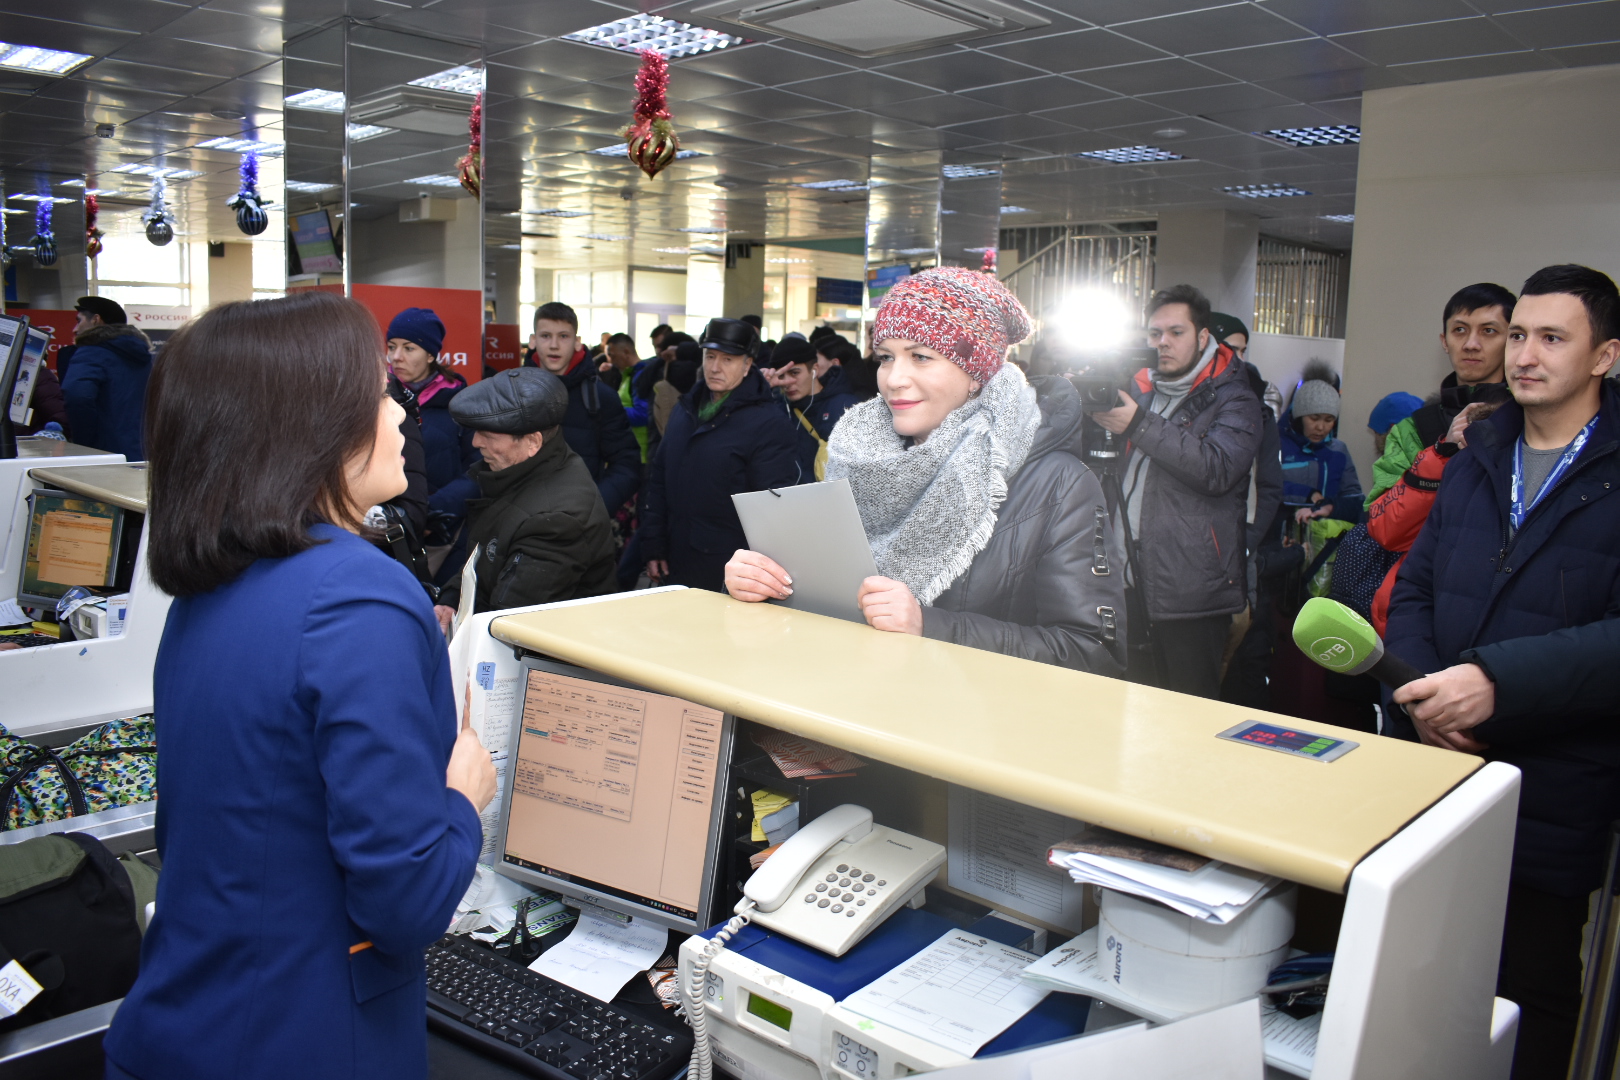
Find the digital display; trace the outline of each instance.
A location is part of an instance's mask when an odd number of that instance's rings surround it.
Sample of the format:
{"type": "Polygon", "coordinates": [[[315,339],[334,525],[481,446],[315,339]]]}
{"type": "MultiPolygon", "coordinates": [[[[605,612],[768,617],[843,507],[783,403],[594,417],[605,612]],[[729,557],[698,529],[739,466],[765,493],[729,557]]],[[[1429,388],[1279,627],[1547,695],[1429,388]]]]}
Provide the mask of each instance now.
{"type": "Polygon", "coordinates": [[[793,1014],[790,1010],[770,1000],[749,992],[748,996],[747,1011],[786,1031],[790,1030],[793,1014]]]}
{"type": "Polygon", "coordinates": [[[1319,761],[1332,761],[1358,746],[1356,742],[1314,734],[1304,730],[1261,722],[1249,722],[1220,733],[1219,737],[1319,761]]]}

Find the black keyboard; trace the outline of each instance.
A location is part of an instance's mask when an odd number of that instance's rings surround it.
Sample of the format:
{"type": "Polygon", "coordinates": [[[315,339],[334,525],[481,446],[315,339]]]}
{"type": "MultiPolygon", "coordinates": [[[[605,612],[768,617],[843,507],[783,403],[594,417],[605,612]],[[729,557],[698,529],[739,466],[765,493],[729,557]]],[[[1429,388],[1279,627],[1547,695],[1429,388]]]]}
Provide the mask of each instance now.
{"type": "Polygon", "coordinates": [[[0,634],[0,644],[13,644],[23,648],[27,648],[58,644],[62,642],[58,637],[37,633],[22,633],[18,634],[0,634]]]}
{"type": "Polygon", "coordinates": [[[694,1041],[685,1025],[655,1026],[549,979],[474,942],[447,936],[426,950],[428,1021],[432,1028],[528,1072],[555,1080],[661,1080],[674,1074],[688,1062],[694,1041]]]}

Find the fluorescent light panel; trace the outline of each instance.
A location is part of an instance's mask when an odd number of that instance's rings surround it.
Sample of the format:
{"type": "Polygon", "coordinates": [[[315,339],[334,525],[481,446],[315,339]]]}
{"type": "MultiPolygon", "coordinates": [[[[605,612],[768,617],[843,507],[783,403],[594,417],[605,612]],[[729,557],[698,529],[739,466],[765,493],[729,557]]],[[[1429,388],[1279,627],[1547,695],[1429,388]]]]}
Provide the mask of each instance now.
{"type": "Polygon", "coordinates": [[[1351,124],[1298,128],[1272,129],[1255,134],[1298,147],[1355,144],[1360,142],[1360,128],[1351,124]]]}
{"type": "Polygon", "coordinates": [[[284,104],[290,108],[331,113],[343,113],[345,106],[345,95],[340,91],[309,89],[284,98],[284,104]]]}
{"type": "Polygon", "coordinates": [[[403,184],[452,188],[458,188],[462,186],[459,177],[444,174],[421,176],[401,181],[403,184]]]}
{"type": "Polygon", "coordinates": [[[1223,187],[1223,192],[1237,197],[1248,198],[1270,198],[1308,196],[1313,193],[1287,184],[1261,184],[1259,185],[1242,185],[1223,187]]]}
{"type": "Polygon", "coordinates": [[[411,81],[409,85],[453,92],[473,96],[484,90],[484,72],[482,68],[461,65],[411,81]]]}
{"type": "Polygon", "coordinates": [[[631,237],[624,235],[620,235],[600,233],[591,233],[587,234],[583,234],[583,238],[596,240],[609,241],[629,241],[631,237]]]}
{"type": "Polygon", "coordinates": [[[1029,209],[1014,205],[1004,205],[1000,208],[1000,212],[1004,214],[1017,213],[1026,213],[1033,212],[1029,209]]]}
{"type": "Polygon", "coordinates": [[[264,157],[281,156],[285,151],[285,144],[242,138],[216,137],[199,143],[197,147],[205,149],[215,149],[244,154],[251,152],[264,157]]]}
{"type": "Polygon", "coordinates": [[[1176,160],[1182,160],[1184,156],[1149,145],[1138,145],[1129,147],[1105,150],[1082,152],[1073,156],[1119,164],[1129,164],[1176,160]]]}
{"type": "Polygon", "coordinates": [[[836,179],[820,181],[799,183],[798,187],[814,190],[861,191],[869,190],[869,183],[846,179],[836,179]]]}
{"type": "Polygon", "coordinates": [[[65,197],[58,197],[46,195],[21,193],[17,193],[7,196],[8,199],[38,203],[49,202],[55,204],[68,204],[77,202],[77,198],[65,197]]]}
{"type": "Polygon", "coordinates": [[[941,168],[944,179],[959,179],[974,178],[1000,175],[1001,169],[972,165],[946,165],[941,168]]]}
{"type": "Polygon", "coordinates": [[[384,126],[358,123],[351,123],[346,127],[349,141],[358,142],[393,133],[399,129],[384,126]]]}
{"type": "Polygon", "coordinates": [[[173,181],[181,181],[203,176],[202,172],[198,171],[158,166],[147,164],[122,164],[112,168],[110,172],[173,181]]]}
{"type": "Polygon", "coordinates": [[[554,209],[544,209],[524,212],[534,215],[561,218],[570,218],[590,216],[590,212],[574,210],[554,209]]]}
{"type": "Polygon", "coordinates": [[[748,39],[666,18],[640,14],[564,35],[565,39],[627,52],[653,51],[671,59],[715,51],[735,45],[748,43],[748,39]]]}
{"type": "MultiPolygon", "coordinates": [[[[605,156],[625,156],[628,152],[628,143],[620,143],[587,151],[591,154],[605,156]]],[[[686,159],[695,157],[704,156],[701,152],[685,149],[679,149],[675,155],[676,159],[686,159]]]]}
{"type": "Polygon", "coordinates": [[[1344,224],[1353,224],[1356,216],[1353,212],[1348,214],[1338,214],[1322,215],[1323,219],[1337,223],[1344,224]]]}
{"type": "Polygon", "coordinates": [[[685,233],[710,234],[724,234],[727,230],[723,227],[695,227],[682,227],[676,230],[685,233]]]}
{"type": "Polygon", "coordinates": [[[73,52],[0,42],[0,67],[56,76],[66,75],[92,59],[90,55],[73,52]]]}
{"type": "Polygon", "coordinates": [[[316,193],[335,190],[338,185],[334,184],[308,182],[292,180],[287,180],[284,185],[288,191],[298,193],[316,193]]]}

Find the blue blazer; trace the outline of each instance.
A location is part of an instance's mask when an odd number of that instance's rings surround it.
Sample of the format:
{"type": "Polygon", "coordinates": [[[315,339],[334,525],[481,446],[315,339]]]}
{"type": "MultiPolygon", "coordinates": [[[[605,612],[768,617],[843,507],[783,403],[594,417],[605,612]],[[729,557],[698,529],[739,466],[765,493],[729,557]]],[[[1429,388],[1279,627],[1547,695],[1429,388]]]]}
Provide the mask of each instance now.
{"type": "Polygon", "coordinates": [[[159,792],[155,839],[163,862],[154,918],[144,941],[140,974],[104,1040],[109,1076],[149,1080],[421,1078],[426,1076],[424,949],[445,931],[472,875],[481,845],[481,823],[468,799],[445,786],[445,770],[457,732],[447,650],[424,592],[404,567],[356,536],[323,524],[312,531],[324,542],[290,558],[258,560],[236,580],[210,593],[176,600],[170,610],[154,673],[159,792]]]}

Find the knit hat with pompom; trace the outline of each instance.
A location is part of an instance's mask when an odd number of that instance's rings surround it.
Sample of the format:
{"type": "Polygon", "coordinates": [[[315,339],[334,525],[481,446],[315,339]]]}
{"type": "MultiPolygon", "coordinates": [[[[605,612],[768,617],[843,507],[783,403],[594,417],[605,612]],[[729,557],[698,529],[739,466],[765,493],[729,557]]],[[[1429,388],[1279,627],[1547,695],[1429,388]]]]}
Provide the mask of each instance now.
{"type": "Polygon", "coordinates": [[[887,293],[875,317],[873,340],[877,345],[894,338],[916,342],[955,362],[980,385],[986,384],[1004,365],[1008,346],[1022,341],[1032,331],[1029,315],[1015,295],[991,275],[961,267],[941,267],[904,278],[887,293]]]}

